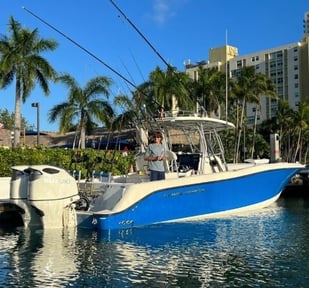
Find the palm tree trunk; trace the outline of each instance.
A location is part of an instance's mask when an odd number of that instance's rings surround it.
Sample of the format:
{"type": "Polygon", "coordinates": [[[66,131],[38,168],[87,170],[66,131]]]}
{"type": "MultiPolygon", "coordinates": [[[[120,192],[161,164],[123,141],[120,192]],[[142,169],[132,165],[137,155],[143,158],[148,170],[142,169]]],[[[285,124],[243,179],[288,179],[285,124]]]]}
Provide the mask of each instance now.
{"type": "Polygon", "coordinates": [[[16,79],[16,83],[15,100],[14,122],[14,141],[13,146],[15,147],[19,145],[20,141],[21,120],[21,99],[20,80],[18,79],[16,79]]]}
{"type": "Polygon", "coordinates": [[[304,159],[302,163],[308,163],[307,159],[309,151],[309,145],[307,144],[305,152],[304,159]]]}
{"type": "Polygon", "coordinates": [[[85,138],[86,140],[85,134],[86,134],[84,125],[82,125],[81,130],[80,143],[81,141],[81,149],[85,149],[85,138]]]}
{"type": "Polygon", "coordinates": [[[258,105],[256,105],[255,114],[254,124],[253,129],[253,137],[252,144],[251,155],[251,159],[255,158],[254,157],[255,148],[256,134],[257,118],[258,105]]]}
{"type": "Polygon", "coordinates": [[[235,141],[234,152],[233,163],[236,163],[237,161],[236,153],[237,149],[237,143],[236,139],[238,139],[239,127],[239,109],[238,100],[236,103],[236,121],[235,126],[236,124],[235,137],[235,141]]]}
{"type": "Polygon", "coordinates": [[[243,100],[241,114],[239,125],[239,127],[237,143],[235,155],[236,159],[236,164],[239,161],[240,157],[240,150],[239,152],[240,148],[240,144],[242,132],[243,126],[243,122],[245,106],[245,100],[243,100]]]}
{"type": "Polygon", "coordinates": [[[293,158],[293,162],[296,162],[297,155],[300,149],[298,148],[300,148],[300,144],[301,140],[302,129],[299,129],[298,138],[296,147],[295,152],[293,158]]]}

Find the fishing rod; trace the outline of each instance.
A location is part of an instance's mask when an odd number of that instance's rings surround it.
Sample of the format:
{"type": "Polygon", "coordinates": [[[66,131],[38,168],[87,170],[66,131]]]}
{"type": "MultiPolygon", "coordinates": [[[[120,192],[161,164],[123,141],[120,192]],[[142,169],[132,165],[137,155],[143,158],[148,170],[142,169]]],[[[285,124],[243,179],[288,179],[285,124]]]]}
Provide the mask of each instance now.
{"type": "Polygon", "coordinates": [[[125,19],[134,29],[146,42],[157,55],[168,67],[170,66],[169,64],[162,56],[157,50],[151,43],[143,34],[137,27],[125,14],[116,4],[113,0],[110,0],[111,3],[117,10],[125,19]]]}
{"type": "Polygon", "coordinates": [[[144,77],[143,73],[142,73],[140,68],[136,61],[136,60],[131,50],[130,49],[130,53],[135,65],[136,66],[139,73],[144,82],[146,82],[146,81],[144,77]]]}

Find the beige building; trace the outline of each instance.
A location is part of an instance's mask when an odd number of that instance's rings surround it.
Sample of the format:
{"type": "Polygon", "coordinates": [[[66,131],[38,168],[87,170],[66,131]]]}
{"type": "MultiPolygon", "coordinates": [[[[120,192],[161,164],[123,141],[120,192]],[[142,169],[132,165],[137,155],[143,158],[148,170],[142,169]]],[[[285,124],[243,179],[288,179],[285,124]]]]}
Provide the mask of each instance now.
{"type": "MultiPolygon", "coordinates": [[[[221,47],[209,49],[209,60],[200,62],[193,64],[186,62],[185,64],[186,72],[194,79],[198,79],[197,71],[199,66],[207,68],[217,67],[222,72],[228,71],[229,77],[235,77],[243,67],[255,66],[256,72],[268,75],[275,85],[281,100],[286,100],[292,109],[297,110],[300,101],[309,101],[309,12],[306,12],[304,19],[304,34],[303,39],[299,42],[293,43],[278,47],[252,53],[247,55],[239,56],[237,48],[227,45],[221,47]]],[[[259,111],[258,123],[275,116],[278,106],[278,100],[266,97],[262,97],[261,102],[261,111],[259,111]]],[[[256,106],[247,105],[247,117],[248,123],[253,123],[256,106]]]]}

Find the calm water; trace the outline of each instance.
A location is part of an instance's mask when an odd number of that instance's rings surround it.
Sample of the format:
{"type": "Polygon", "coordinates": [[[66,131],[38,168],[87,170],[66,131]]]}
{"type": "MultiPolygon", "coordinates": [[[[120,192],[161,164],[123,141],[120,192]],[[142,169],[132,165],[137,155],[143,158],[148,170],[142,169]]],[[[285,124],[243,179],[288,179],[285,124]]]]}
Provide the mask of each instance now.
{"type": "Polygon", "coordinates": [[[101,235],[90,231],[76,230],[61,231],[57,230],[33,231],[21,229],[12,231],[0,230],[0,287],[200,287],[309,287],[309,200],[298,199],[280,199],[277,204],[258,213],[245,216],[203,221],[205,222],[160,225],[145,229],[138,229],[101,235]]]}

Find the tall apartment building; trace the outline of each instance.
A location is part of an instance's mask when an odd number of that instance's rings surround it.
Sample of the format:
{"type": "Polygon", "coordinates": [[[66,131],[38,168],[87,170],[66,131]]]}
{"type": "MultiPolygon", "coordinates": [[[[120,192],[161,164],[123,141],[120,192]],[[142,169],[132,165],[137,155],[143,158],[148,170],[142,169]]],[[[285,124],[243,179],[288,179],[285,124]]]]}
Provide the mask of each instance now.
{"type": "MultiPolygon", "coordinates": [[[[242,56],[238,56],[238,48],[227,45],[220,47],[210,49],[209,54],[209,61],[198,62],[197,64],[185,63],[186,72],[194,79],[198,79],[198,67],[201,66],[207,68],[217,67],[217,69],[224,72],[227,70],[229,77],[235,77],[243,67],[255,66],[256,72],[268,75],[272,81],[276,86],[277,93],[279,94],[280,100],[267,97],[261,97],[261,107],[259,115],[258,123],[275,116],[278,106],[278,101],[283,100],[287,101],[292,109],[297,110],[300,101],[309,101],[309,12],[306,12],[304,19],[304,34],[303,39],[299,42],[294,43],[249,54],[242,56]]],[[[253,123],[256,106],[247,104],[247,117],[248,123],[253,123]]]]}

